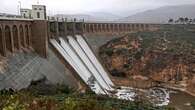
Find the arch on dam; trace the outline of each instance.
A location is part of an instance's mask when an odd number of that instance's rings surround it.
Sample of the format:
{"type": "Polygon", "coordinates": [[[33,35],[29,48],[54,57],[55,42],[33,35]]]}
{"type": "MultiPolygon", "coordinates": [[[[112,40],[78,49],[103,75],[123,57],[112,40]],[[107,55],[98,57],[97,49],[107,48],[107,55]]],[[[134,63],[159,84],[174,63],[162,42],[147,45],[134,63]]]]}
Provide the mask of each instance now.
{"type": "Polygon", "coordinates": [[[94,28],[95,32],[99,32],[97,24],[94,24],[94,28]]]}
{"type": "Polygon", "coordinates": [[[127,32],[128,31],[127,27],[128,29],[128,25],[126,24],[124,24],[123,29],[123,31],[127,32]]]}
{"type": "Polygon", "coordinates": [[[141,24],[141,30],[144,30],[144,24],[141,24]]]}
{"type": "Polygon", "coordinates": [[[105,32],[106,30],[106,24],[102,24],[102,31],[105,32]]]}
{"type": "Polygon", "coordinates": [[[119,32],[121,32],[123,27],[123,24],[119,24],[119,32]]]}
{"type": "Polygon", "coordinates": [[[99,29],[99,32],[102,32],[102,24],[97,24],[99,29]]]}
{"type": "Polygon", "coordinates": [[[3,48],[3,38],[2,27],[0,25],[0,55],[4,55],[3,50],[4,46],[3,48]]]}
{"type": "Polygon", "coordinates": [[[90,32],[94,33],[92,32],[94,32],[93,25],[94,24],[90,24],[90,32]]]}
{"type": "Polygon", "coordinates": [[[106,24],[106,32],[109,32],[110,31],[109,26],[109,24],[106,24]]]}
{"type": "Polygon", "coordinates": [[[105,32],[108,32],[108,24],[104,24],[105,26],[105,32]]]}
{"type": "Polygon", "coordinates": [[[87,32],[88,32],[87,29],[87,24],[84,24],[84,31],[87,32]]]}
{"type": "Polygon", "coordinates": [[[90,24],[90,32],[94,33],[92,32],[94,32],[93,25],[94,24],[90,24]]]}
{"type": "Polygon", "coordinates": [[[123,24],[123,31],[126,32],[127,28],[127,24],[123,24]]]}
{"type": "Polygon", "coordinates": [[[110,31],[113,32],[113,24],[110,24],[110,31]]]}
{"type": "Polygon", "coordinates": [[[104,24],[104,32],[106,32],[107,26],[107,24],[104,24]]]}
{"type": "Polygon", "coordinates": [[[128,31],[131,31],[131,24],[128,24],[128,31]]]}
{"type": "Polygon", "coordinates": [[[28,25],[25,25],[25,40],[24,38],[26,45],[27,43],[28,48],[30,45],[30,43],[29,38],[30,40],[29,35],[29,30],[28,25]]]}
{"type": "Polygon", "coordinates": [[[6,46],[6,50],[12,52],[12,43],[11,32],[11,28],[10,27],[6,25],[5,28],[5,40],[6,46]]]}
{"type": "Polygon", "coordinates": [[[145,24],[145,30],[148,30],[149,28],[149,24],[145,24]]]}
{"type": "Polygon", "coordinates": [[[26,47],[25,46],[24,40],[25,42],[24,37],[24,30],[22,25],[21,24],[19,28],[20,36],[20,43],[22,47],[26,47]]]}
{"type": "Polygon", "coordinates": [[[114,24],[114,31],[117,32],[118,30],[118,24],[114,24]]]}
{"type": "Polygon", "coordinates": [[[136,30],[139,30],[139,24],[136,24],[136,30]]]}
{"type": "Polygon", "coordinates": [[[136,30],[135,29],[135,24],[132,24],[131,27],[132,31],[136,30]]]}
{"type": "Polygon", "coordinates": [[[148,29],[149,28],[148,24],[136,23],[87,23],[85,24],[84,25],[84,29],[86,33],[95,33],[100,32],[104,33],[104,32],[108,33],[113,32],[119,33],[136,31],[143,31],[148,29]]]}
{"type": "Polygon", "coordinates": [[[90,24],[87,25],[86,23],[86,32],[89,33],[90,31],[90,24]]]}
{"type": "Polygon", "coordinates": [[[15,24],[12,28],[13,33],[13,37],[14,47],[15,49],[19,49],[19,42],[18,29],[16,25],[15,24]]]}
{"type": "Polygon", "coordinates": [[[31,42],[32,35],[31,30],[32,32],[32,28],[31,25],[28,25],[28,31],[29,29],[28,34],[29,32],[28,36],[29,35],[28,39],[29,43],[29,48],[32,44],[32,40],[31,42]]]}
{"type": "Polygon", "coordinates": [[[96,24],[96,28],[98,32],[101,32],[101,28],[99,24],[96,24]]]}

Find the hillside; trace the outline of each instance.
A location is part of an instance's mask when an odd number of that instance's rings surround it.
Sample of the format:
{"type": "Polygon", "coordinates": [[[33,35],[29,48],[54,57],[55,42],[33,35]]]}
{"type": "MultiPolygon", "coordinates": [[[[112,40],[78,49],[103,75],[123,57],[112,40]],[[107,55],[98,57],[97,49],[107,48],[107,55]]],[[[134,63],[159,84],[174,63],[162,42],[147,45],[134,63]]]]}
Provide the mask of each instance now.
{"type": "Polygon", "coordinates": [[[138,22],[145,23],[165,23],[167,22],[169,18],[177,19],[179,17],[184,17],[195,18],[195,5],[181,5],[179,6],[167,6],[155,9],[149,10],[132,15],[122,19],[119,20],[123,21],[138,22]]]}
{"type": "Polygon", "coordinates": [[[195,84],[195,37],[194,39],[195,33],[191,30],[195,27],[192,25],[187,26],[177,25],[179,26],[173,25],[164,25],[166,26],[161,26],[160,30],[153,32],[140,32],[132,34],[119,38],[112,40],[100,48],[100,55],[102,60],[109,71],[114,78],[115,82],[120,85],[124,85],[124,84],[141,88],[149,88],[155,86],[160,86],[181,89],[187,92],[195,95],[195,88],[194,90],[195,84]]]}

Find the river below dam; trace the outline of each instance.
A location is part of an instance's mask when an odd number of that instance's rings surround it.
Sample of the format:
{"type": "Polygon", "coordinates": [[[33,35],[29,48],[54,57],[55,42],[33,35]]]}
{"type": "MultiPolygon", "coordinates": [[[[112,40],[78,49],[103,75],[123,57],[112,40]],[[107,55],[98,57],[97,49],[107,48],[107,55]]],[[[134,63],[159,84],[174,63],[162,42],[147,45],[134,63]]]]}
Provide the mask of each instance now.
{"type": "Polygon", "coordinates": [[[117,98],[121,99],[134,101],[136,98],[136,96],[140,96],[143,97],[150,102],[156,106],[168,106],[176,108],[176,110],[195,110],[193,107],[193,104],[195,104],[195,97],[188,94],[184,92],[173,90],[159,87],[155,87],[150,89],[143,90],[145,89],[139,89],[135,90],[135,88],[123,87],[119,90],[118,91],[117,95],[116,93],[117,98]]]}
{"type": "Polygon", "coordinates": [[[174,107],[179,110],[195,110],[195,108],[192,107],[192,102],[195,103],[195,97],[188,94],[184,92],[176,91],[171,93],[170,94],[170,101],[169,106],[174,107]]]}

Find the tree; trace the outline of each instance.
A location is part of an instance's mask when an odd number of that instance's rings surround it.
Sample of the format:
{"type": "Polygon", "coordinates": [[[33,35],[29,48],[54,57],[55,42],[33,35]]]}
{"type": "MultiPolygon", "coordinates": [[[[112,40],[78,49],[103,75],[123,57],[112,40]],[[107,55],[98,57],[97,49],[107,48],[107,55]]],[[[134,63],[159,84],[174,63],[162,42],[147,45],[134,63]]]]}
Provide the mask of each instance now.
{"type": "Polygon", "coordinates": [[[193,19],[189,19],[189,24],[192,24],[193,23],[193,19]]]}
{"type": "Polygon", "coordinates": [[[183,24],[185,19],[182,17],[181,16],[178,20],[179,22],[183,24]]]}
{"type": "Polygon", "coordinates": [[[195,23],[195,17],[193,20],[193,23],[195,23]]]}
{"type": "Polygon", "coordinates": [[[169,19],[168,23],[173,23],[174,20],[172,18],[170,19],[169,19]]]}
{"type": "Polygon", "coordinates": [[[185,16],[184,21],[186,24],[189,22],[189,18],[187,17],[186,18],[185,16]]]}
{"type": "Polygon", "coordinates": [[[175,22],[176,24],[179,23],[179,20],[176,20],[175,22]]]}

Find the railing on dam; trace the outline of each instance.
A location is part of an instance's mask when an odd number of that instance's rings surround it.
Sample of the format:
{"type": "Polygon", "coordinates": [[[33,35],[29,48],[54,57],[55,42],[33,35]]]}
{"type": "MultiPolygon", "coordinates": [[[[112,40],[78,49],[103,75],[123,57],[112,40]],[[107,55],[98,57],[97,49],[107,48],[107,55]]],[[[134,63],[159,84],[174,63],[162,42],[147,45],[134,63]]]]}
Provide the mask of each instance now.
{"type": "Polygon", "coordinates": [[[74,20],[70,21],[63,20],[61,21],[57,21],[53,20],[55,21],[49,21],[49,27],[51,36],[63,36],[79,34],[92,33],[126,33],[138,31],[143,31],[150,30],[152,29],[154,25],[152,24],[134,23],[114,22],[110,22],[106,21],[105,22],[101,21],[97,22],[93,21],[95,22],[89,21],[91,22],[77,21],[74,20]]]}
{"type": "Polygon", "coordinates": [[[141,23],[134,23],[115,21],[84,21],[83,19],[79,20],[75,19],[68,19],[60,18],[62,19],[55,18],[54,19],[50,19],[48,20],[49,24],[49,29],[51,38],[53,38],[55,36],[63,36],[79,34],[92,33],[127,33],[131,32],[140,31],[152,30],[155,26],[155,24],[141,23]]]}

